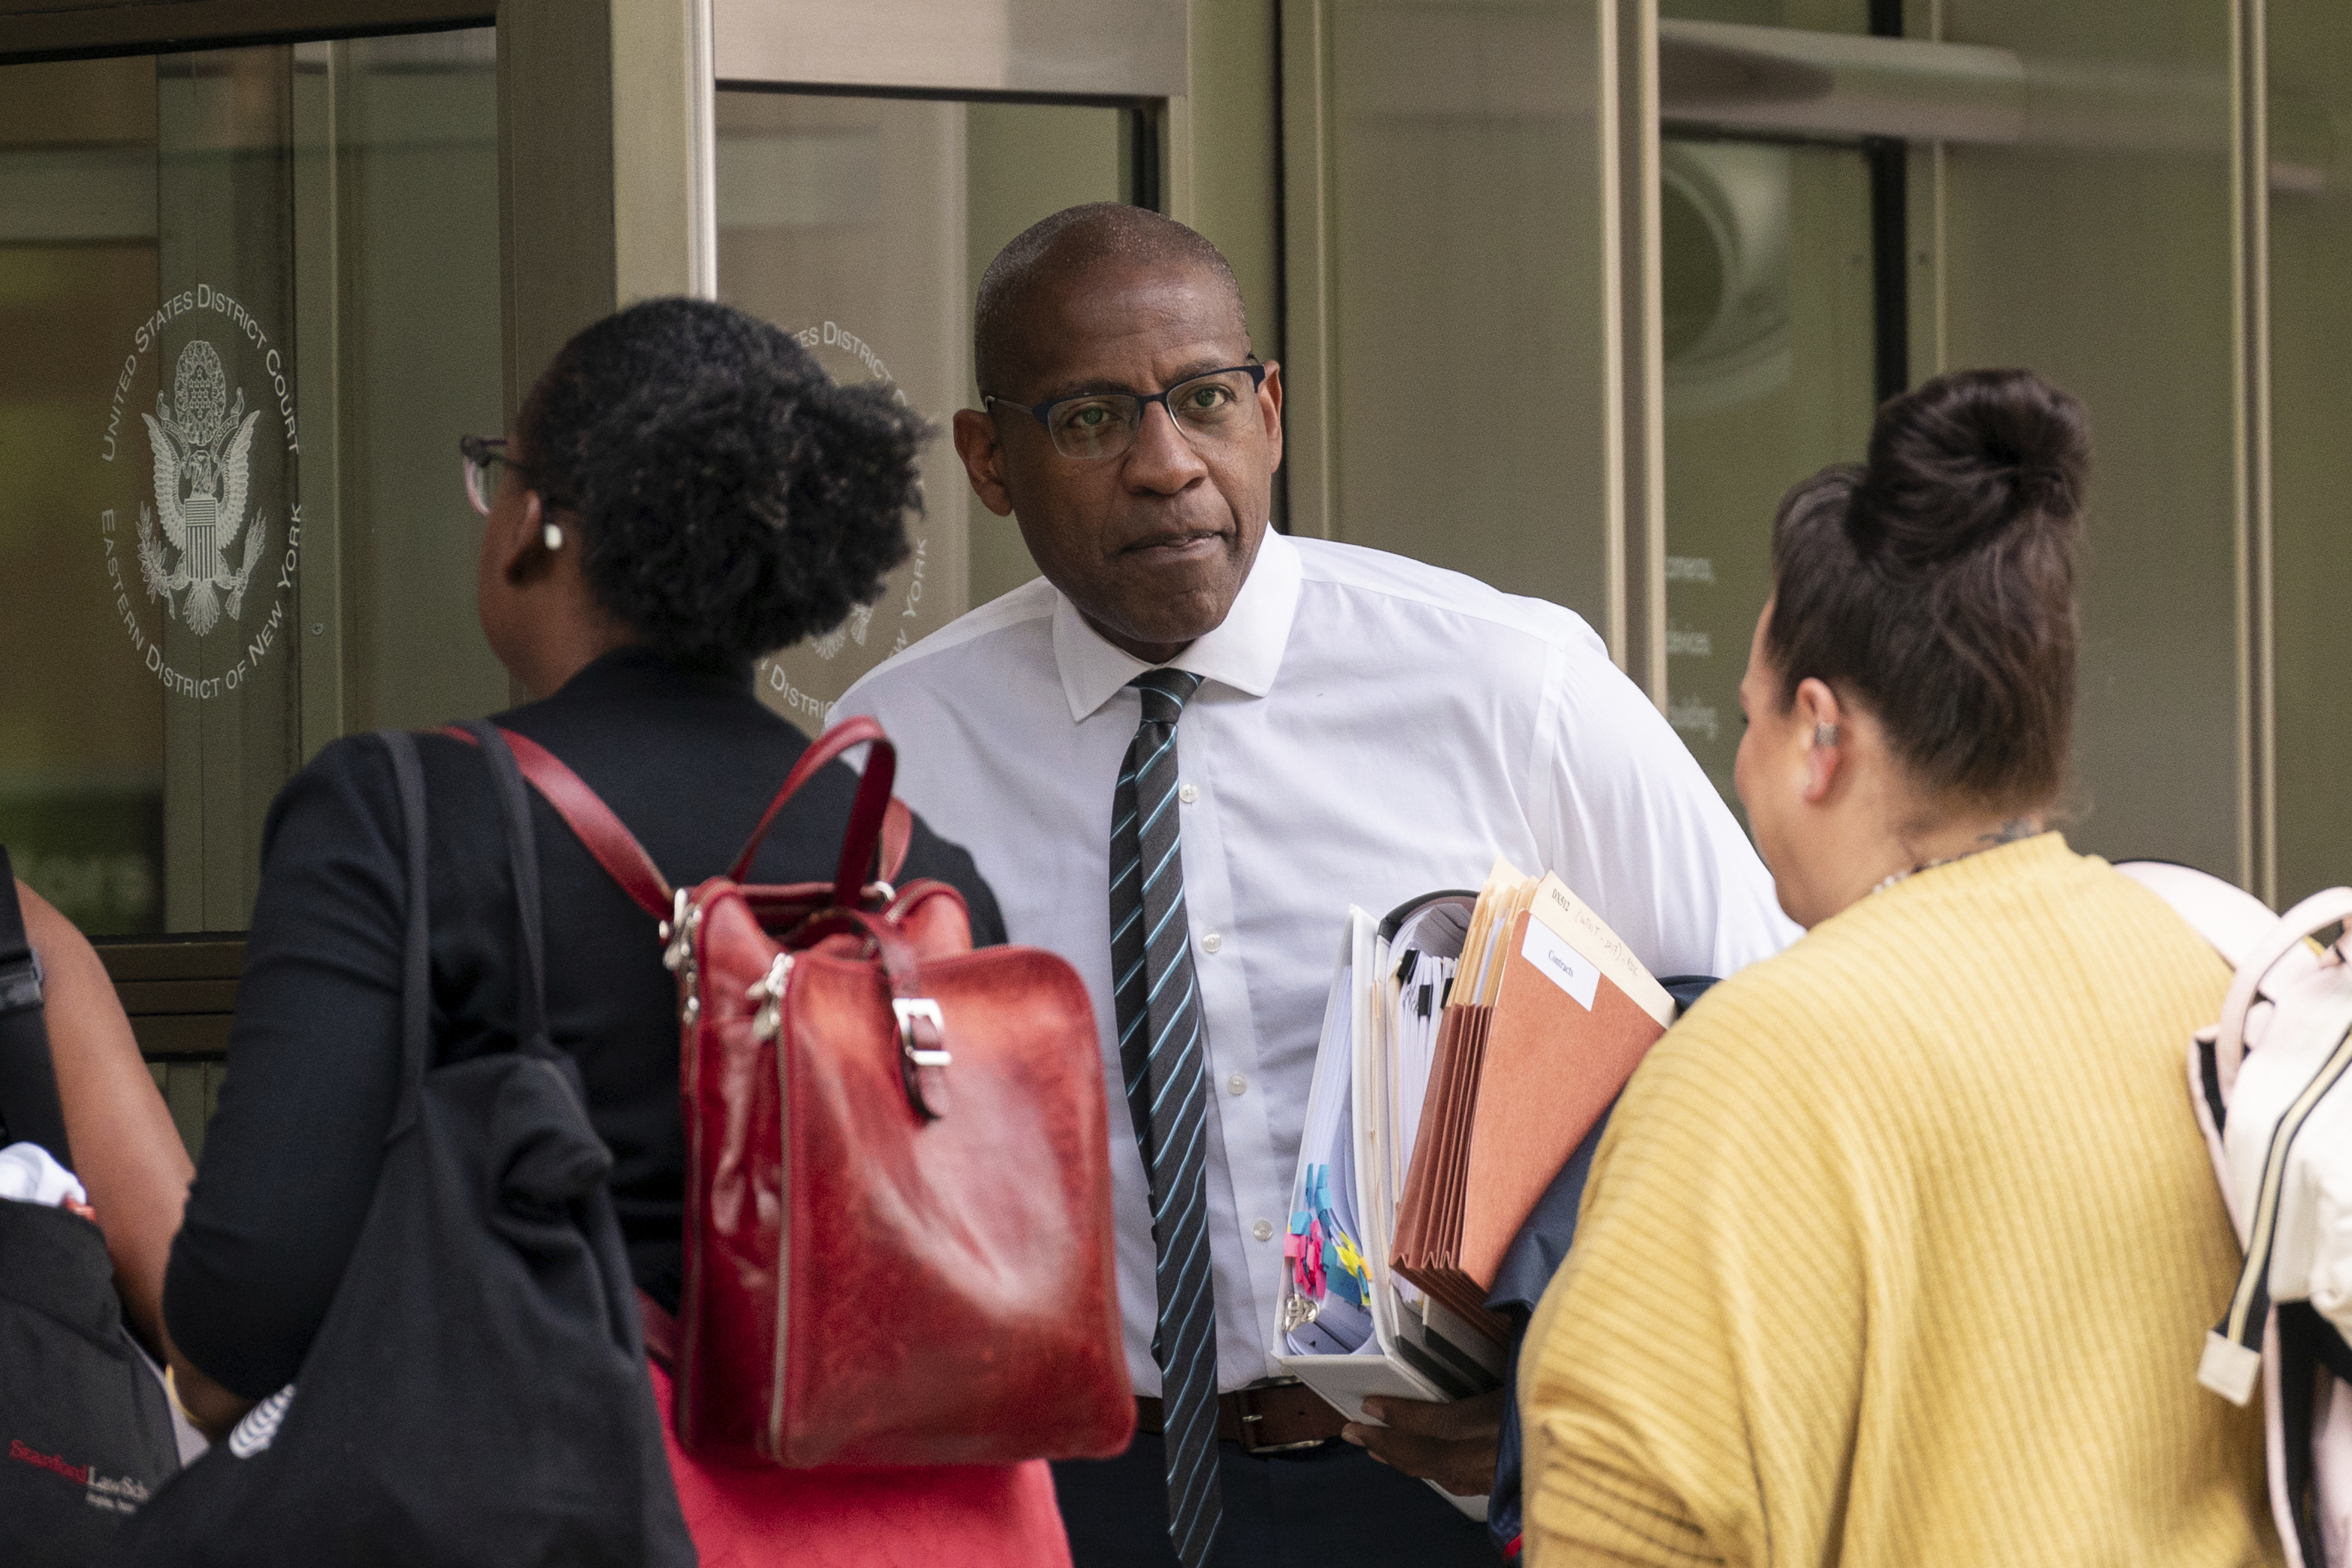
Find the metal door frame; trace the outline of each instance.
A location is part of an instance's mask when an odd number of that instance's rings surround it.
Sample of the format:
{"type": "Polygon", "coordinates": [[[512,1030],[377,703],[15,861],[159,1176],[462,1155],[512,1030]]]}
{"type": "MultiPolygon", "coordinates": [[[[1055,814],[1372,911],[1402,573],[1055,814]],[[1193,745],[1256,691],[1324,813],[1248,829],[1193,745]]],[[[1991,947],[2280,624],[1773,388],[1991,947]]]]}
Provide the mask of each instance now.
{"type": "Polygon", "coordinates": [[[1138,137],[1130,177],[1138,204],[1191,221],[1188,106],[1191,37],[1190,9],[1184,0],[1104,0],[1078,7],[1064,0],[804,0],[787,7],[764,0],[699,0],[708,11],[709,68],[698,104],[694,177],[700,184],[698,254],[714,259],[710,278],[698,277],[698,291],[715,291],[716,214],[709,185],[715,161],[711,105],[716,89],[757,89],[942,100],[1079,104],[1139,109],[1144,133],[1138,137]]]}

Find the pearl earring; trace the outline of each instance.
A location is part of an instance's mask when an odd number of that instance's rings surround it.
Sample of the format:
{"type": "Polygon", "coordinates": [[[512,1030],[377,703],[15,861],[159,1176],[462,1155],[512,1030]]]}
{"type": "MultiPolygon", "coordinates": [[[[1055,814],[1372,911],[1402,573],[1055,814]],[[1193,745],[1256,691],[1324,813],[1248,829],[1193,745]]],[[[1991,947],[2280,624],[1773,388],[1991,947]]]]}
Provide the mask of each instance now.
{"type": "Polygon", "coordinates": [[[562,548],[564,538],[562,529],[552,522],[544,525],[542,537],[545,547],[550,552],[558,552],[562,548]]]}

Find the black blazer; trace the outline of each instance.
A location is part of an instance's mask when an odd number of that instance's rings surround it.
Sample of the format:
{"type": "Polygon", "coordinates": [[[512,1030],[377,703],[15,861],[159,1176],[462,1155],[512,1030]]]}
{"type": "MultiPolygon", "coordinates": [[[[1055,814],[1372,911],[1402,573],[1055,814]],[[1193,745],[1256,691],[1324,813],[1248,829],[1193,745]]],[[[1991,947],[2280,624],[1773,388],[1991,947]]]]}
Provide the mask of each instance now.
{"type": "MultiPolygon", "coordinates": [[[[373,736],[331,743],[280,793],[265,826],[262,869],[223,1089],[166,1278],[165,1321],[183,1353],[234,1393],[259,1399],[292,1380],[322,1320],[368,1210],[395,1098],[405,895],[402,829],[387,753],[373,736]]],[[[611,1183],[638,1284],[674,1309],[679,1277],[683,1147],[673,977],[662,966],[655,921],[629,900],[535,794],[552,1037],[579,1060],[594,1125],[615,1156],[611,1183]]],[[[757,700],[749,677],[685,670],[645,651],[624,649],[593,662],[552,697],[497,718],[568,763],[621,817],[674,886],[724,872],[807,740],[757,700]]],[[[444,1061],[511,1047],[516,952],[512,886],[486,763],[471,747],[444,736],[420,738],[427,796],[435,1035],[444,1061]]],[[[756,868],[761,881],[830,880],[856,777],[837,762],[810,782],[779,817],[756,868]]],[[[1003,942],[1002,916],[968,855],[918,822],[903,878],[932,877],[958,886],[971,906],[975,943],[1003,942]]]]}

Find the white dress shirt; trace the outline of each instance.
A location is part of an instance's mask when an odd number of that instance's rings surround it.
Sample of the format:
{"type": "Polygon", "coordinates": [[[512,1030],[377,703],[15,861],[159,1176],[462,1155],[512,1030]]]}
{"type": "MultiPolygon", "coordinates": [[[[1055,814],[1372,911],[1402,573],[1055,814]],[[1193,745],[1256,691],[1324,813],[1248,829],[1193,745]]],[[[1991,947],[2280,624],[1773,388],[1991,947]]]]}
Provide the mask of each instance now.
{"type": "MultiPolygon", "coordinates": [[[[1685,746],[1574,613],[1388,553],[1269,532],[1225,621],[1171,662],[1204,679],[1178,725],[1181,858],[1213,1103],[1207,1177],[1222,1390],[1276,1373],[1269,1357],[1293,1178],[1325,1005],[1349,904],[1380,916],[1418,894],[1479,886],[1498,853],[1528,873],[1556,870],[1658,974],[1727,974],[1795,939],[1758,857],[1685,746]]],[[[872,670],[845,697],[834,717],[874,714],[898,746],[898,792],[940,833],[967,847],[997,895],[1011,942],[1053,950],[1075,965],[1092,994],[1102,1038],[1126,1352],[1138,1393],[1157,1394],[1155,1258],[1147,1192],[1117,1048],[1108,929],[1108,848],[1114,786],[1141,711],[1129,680],[1150,667],[1095,634],[1063,595],[1041,578],[966,616],[872,670]]]]}

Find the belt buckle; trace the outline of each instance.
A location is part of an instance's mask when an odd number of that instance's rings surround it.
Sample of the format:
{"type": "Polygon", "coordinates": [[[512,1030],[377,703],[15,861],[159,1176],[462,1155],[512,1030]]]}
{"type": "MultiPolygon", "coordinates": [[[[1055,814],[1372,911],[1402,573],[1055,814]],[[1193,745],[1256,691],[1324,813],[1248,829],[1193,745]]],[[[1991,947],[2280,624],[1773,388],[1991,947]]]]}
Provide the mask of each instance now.
{"type": "Polygon", "coordinates": [[[1234,1396],[1240,1406],[1239,1419],[1244,1428],[1243,1447],[1245,1454],[1254,1457],[1309,1449],[1321,1447],[1330,1439],[1319,1438],[1283,1443],[1263,1444],[1253,1441],[1252,1429],[1263,1417],[1255,1409],[1255,1396],[1271,1390],[1300,1385],[1303,1380],[1291,1376],[1264,1381],[1235,1391],[1234,1396]]]}

